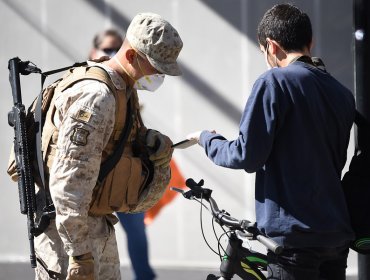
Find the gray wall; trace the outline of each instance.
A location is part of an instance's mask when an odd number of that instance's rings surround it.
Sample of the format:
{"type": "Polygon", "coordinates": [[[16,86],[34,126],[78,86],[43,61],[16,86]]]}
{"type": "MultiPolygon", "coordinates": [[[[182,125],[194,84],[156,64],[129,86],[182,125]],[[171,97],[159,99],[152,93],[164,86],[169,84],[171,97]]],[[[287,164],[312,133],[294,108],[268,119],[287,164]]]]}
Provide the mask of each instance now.
{"type": "MultiPolygon", "coordinates": [[[[2,189],[0,222],[3,229],[0,234],[0,261],[26,261],[28,254],[25,217],[19,214],[18,196],[16,185],[10,181],[5,172],[13,131],[8,125],[6,115],[12,104],[10,87],[8,81],[7,60],[15,56],[31,61],[44,70],[54,69],[86,59],[94,33],[112,25],[124,32],[133,16],[138,12],[149,11],[158,13],[170,21],[178,30],[184,42],[180,60],[184,75],[180,78],[166,77],[166,82],[155,94],[144,92],[138,94],[144,106],[143,118],[148,127],[156,128],[169,135],[174,142],[182,140],[189,132],[204,129],[214,129],[232,139],[237,136],[239,119],[253,82],[265,69],[265,64],[256,42],[256,31],[257,25],[264,12],[273,5],[284,1],[254,0],[209,0],[201,1],[159,0],[155,1],[145,0],[126,1],[110,0],[63,0],[0,0],[0,31],[2,42],[0,49],[0,90],[2,94],[0,126],[4,136],[0,138],[0,153],[2,160],[0,164],[0,174],[2,189]],[[8,242],[11,237],[16,237],[17,242],[8,242]]],[[[217,266],[217,258],[208,250],[201,237],[199,226],[199,206],[178,198],[171,205],[164,209],[154,223],[148,227],[152,263],[158,266],[217,266]]],[[[350,0],[298,0],[294,3],[307,12],[312,20],[314,32],[314,44],[313,55],[322,57],[331,73],[349,88],[353,89],[352,58],[352,5],[350,0]]],[[[193,147],[186,150],[175,151],[174,156],[185,177],[204,178],[208,187],[214,188],[214,194],[222,206],[235,216],[253,219],[254,176],[239,171],[222,169],[209,162],[199,147],[193,147]]],[[[39,77],[34,75],[22,78],[24,102],[28,105],[39,90],[39,77]]],[[[123,263],[128,263],[124,233],[118,225],[118,239],[123,263]]],[[[350,259],[350,273],[354,272],[356,268],[354,255],[350,259]]],[[[213,242],[211,229],[206,227],[207,234],[213,242]]]]}

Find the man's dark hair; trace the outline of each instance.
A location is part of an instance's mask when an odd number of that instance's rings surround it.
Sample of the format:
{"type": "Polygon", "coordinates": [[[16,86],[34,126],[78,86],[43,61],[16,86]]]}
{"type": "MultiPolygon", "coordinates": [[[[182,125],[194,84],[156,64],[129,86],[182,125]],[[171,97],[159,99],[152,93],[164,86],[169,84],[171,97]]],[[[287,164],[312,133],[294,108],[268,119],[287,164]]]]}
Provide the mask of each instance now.
{"type": "Polygon", "coordinates": [[[265,13],[260,23],[259,23],[257,35],[259,43],[263,46],[267,45],[266,37],[278,42],[283,49],[287,52],[303,50],[305,47],[309,47],[312,40],[312,29],[310,20],[307,14],[291,4],[279,4],[274,6],[265,13]]]}

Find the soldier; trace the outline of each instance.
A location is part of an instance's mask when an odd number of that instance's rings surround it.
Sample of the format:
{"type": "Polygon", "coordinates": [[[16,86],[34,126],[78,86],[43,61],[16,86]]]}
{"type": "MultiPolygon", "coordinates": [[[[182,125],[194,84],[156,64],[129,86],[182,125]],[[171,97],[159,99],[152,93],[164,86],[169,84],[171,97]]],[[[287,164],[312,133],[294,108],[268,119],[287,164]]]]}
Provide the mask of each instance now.
{"type": "MultiPolygon", "coordinates": [[[[148,243],[144,221],[144,217],[145,213],[143,212],[133,214],[129,213],[118,212],[117,215],[126,234],[127,240],[127,247],[134,274],[134,279],[139,280],[150,280],[155,279],[155,274],[149,262],[148,243]]],[[[93,47],[90,52],[89,60],[93,60],[98,59],[104,56],[113,57],[119,50],[123,42],[123,36],[115,29],[110,28],[96,34],[93,40],[93,47]]]]}
{"type": "MultiPolygon", "coordinates": [[[[90,66],[97,66],[106,70],[115,89],[125,101],[117,107],[118,99],[107,84],[96,80],[81,80],[66,89],[56,90],[53,102],[55,106],[52,117],[54,129],[46,154],[46,162],[52,161],[50,168],[49,183],[50,193],[56,209],[56,217],[45,232],[35,239],[38,262],[35,279],[65,279],[69,280],[90,279],[120,279],[120,265],[114,229],[113,225],[117,222],[117,218],[110,214],[99,214],[101,204],[96,202],[96,186],[101,164],[112,149],[120,131],[116,129],[117,122],[125,121],[116,118],[117,114],[125,117],[125,110],[131,103],[138,109],[136,89],[154,91],[163,83],[165,75],[177,76],[181,74],[176,60],[182,47],[182,42],[176,30],[166,21],[158,15],[150,13],[141,13],[134,17],[128,28],[125,39],[120,49],[112,58],[101,63],[89,63],[90,66]],[[92,212],[92,204],[96,209],[92,212]]],[[[139,116],[135,115],[132,128],[129,135],[122,158],[129,163],[130,172],[137,170],[142,174],[155,174],[145,180],[151,184],[159,177],[168,183],[170,175],[169,166],[173,150],[171,139],[155,130],[148,130],[143,126],[139,116]],[[148,152],[150,166],[146,169],[137,165],[137,160],[143,152],[148,152]],[[142,143],[139,150],[134,147],[134,142],[142,143]]],[[[118,170],[110,178],[99,185],[99,191],[117,183],[123,184],[119,177],[115,180],[114,176],[127,176],[118,170]]],[[[47,121],[43,131],[50,129],[47,121]]],[[[136,178],[130,177],[126,184],[130,183],[136,178]]]]}

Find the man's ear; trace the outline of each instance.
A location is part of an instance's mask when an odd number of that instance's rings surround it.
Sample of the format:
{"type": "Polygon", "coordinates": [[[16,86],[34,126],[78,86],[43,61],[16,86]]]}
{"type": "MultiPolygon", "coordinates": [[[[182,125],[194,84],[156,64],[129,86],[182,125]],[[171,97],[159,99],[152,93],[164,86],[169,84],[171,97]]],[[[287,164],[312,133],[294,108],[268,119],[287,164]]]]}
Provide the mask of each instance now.
{"type": "Polygon", "coordinates": [[[268,49],[270,54],[276,56],[279,50],[283,50],[282,49],[279,44],[279,43],[274,40],[270,39],[271,38],[267,38],[268,45],[268,49]]]}
{"type": "Polygon", "coordinates": [[[133,64],[136,54],[135,50],[133,49],[127,49],[125,55],[126,60],[131,64],[133,64]]]}

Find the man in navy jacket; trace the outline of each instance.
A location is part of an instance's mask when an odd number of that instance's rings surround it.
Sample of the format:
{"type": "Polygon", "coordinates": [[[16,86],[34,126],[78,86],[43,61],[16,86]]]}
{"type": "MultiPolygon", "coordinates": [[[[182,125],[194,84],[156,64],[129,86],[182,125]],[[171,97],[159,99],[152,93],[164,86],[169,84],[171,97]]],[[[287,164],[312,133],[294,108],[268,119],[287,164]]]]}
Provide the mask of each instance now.
{"type": "Polygon", "coordinates": [[[341,173],[346,161],[346,153],[355,114],[355,104],[353,94],[311,59],[312,30],[309,17],[296,7],[289,4],[281,4],[275,6],[266,12],[258,27],[258,40],[269,70],[260,76],[255,83],[244,110],[237,139],[229,141],[219,134],[207,131],[191,136],[197,139],[209,158],[216,164],[227,168],[242,169],[248,172],[256,172],[256,215],[258,228],[269,237],[285,247],[284,252],[278,256],[269,251],[270,279],[295,279],[304,280],[327,279],[344,280],[348,251],[348,244],[354,237],[350,224],[349,217],[341,184],[341,173]]]}

